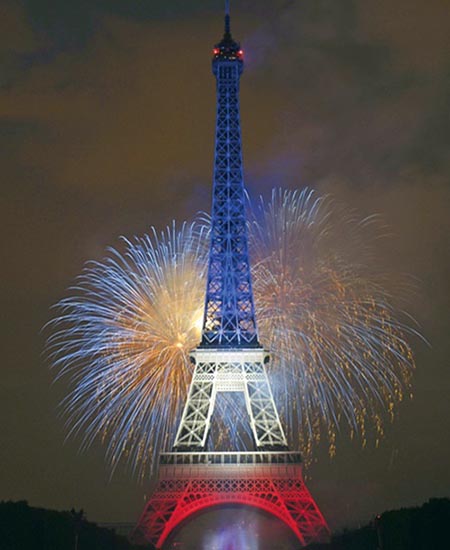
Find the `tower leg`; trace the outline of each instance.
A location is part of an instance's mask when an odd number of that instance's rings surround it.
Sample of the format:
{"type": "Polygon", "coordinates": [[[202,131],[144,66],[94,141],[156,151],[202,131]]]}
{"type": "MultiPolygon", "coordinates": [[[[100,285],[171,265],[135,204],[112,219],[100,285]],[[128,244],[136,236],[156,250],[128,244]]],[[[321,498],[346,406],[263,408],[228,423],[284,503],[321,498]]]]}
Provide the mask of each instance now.
{"type": "Polygon", "coordinates": [[[215,365],[196,365],[191,383],[187,400],[183,412],[180,424],[175,440],[174,448],[179,449],[188,449],[197,448],[200,450],[205,448],[216,397],[215,370],[215,365]]]}
{"type": "Polygon", "coordinates": [[[245,395],[247,408],[257,449],[271,448],[276,447],[283,448],[287,448],[287,443],[273,398],[264,363],[262,362],[244,363],[245,381],[245,395]]]}

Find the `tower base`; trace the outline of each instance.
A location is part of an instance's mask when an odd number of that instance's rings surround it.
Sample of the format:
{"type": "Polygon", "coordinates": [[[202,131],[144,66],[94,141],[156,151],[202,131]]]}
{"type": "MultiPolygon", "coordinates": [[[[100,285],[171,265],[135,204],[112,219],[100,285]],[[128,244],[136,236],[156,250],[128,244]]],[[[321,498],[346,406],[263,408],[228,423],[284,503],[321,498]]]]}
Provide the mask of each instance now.
{"type": "Polygon", "coordinates": [[[225,504],[238,504],[259,508],[277,517],[291,528],[301,544],[305,546],[313,542],[324,542],[330,537],[327,524],[303,481],[300,455],[295,452],[195,452],[191,453],[161,453],[160,458],[159,479],[158,484],[152,496],[147,503],[132,537],[135,543],[153,543],[159,550],[173,530],[190,516],[204,509],[225,504]]]}

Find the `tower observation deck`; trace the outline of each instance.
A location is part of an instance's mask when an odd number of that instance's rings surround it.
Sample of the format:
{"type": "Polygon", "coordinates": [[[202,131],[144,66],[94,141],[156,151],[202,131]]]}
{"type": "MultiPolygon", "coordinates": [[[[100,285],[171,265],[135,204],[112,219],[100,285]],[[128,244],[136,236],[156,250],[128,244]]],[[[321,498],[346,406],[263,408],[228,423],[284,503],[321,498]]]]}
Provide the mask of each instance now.
{"type": "Polygon", "coordinates": [[[210,246],[202,337],[199,346],[190,353],[194,368],[188,395],[172,450],[160,454],[158,484],[146,505],[132,538],[137,542],[150,542],[161,549],[174,529],[192,515],[212,506],[241,505],[256,507],[272,514],[289,526],[302,545],[327,539],[329,534],[326,522],[303,481],[300,454],[289,450],[286,437],[274,402],[266,369],[271,355],[259,344],[252,289],[245,208],[239,101],[239,84],[244,65],[242,48],[231,36],[229,6],[226,1],[224,37],[213,49],[212,69],[216,78],[217,102],[210,246]],[[245,451],[232,450],[226,451],[206,450],[217,395],[221,392],[239,392],[244,395],[245,407],[241,414],[248,415],[254,447],[245,451]]]}

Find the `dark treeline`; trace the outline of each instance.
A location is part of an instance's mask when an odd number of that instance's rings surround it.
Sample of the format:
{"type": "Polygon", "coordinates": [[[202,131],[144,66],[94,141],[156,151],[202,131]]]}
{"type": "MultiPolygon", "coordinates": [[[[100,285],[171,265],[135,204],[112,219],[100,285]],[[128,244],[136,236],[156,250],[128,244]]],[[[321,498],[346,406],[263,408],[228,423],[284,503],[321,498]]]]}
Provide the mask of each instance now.
{"type": "Polygon", "coordinates": [[[31,507],[24,501],[17,502],[0,502],[0,550],[142,550],[142,547],[132,546],[125,537],[118,535],[112,530],[100,527],[86,520],[82,511],[73,511],[61,512],[31,507]]]}
{"type": "MultiPolygon", "coordinates": [[[[142,550],[142,546],[132,546],[125,537],[118,535],[112,530],[100,527],[86,520],[82,511],[74,511],[60,512],[31,507],[24,501],[19,502],[0,502],[0,550],[142,550]]],[[[308,550],[442,550],[450,548],[450,498],[432,499],[421,507],[385,512],[370,524],[359,529],[346,531],[333,536],[329,544],[308,546],[308,550]]],[[[146,545],[145,549],[150,550],[151,546],[146,545]]]]}
{"type": "Polygon", "coordinates": [[[385,512],[374,520],[371,524],[356,530],[346,531],[332,537],[331,543],[324,545],[309,545],[307,550],[439,550],[450,549],[450,499],[444,498],[438,499],[432,499],[420,507],[403,509],[385,512]]]}

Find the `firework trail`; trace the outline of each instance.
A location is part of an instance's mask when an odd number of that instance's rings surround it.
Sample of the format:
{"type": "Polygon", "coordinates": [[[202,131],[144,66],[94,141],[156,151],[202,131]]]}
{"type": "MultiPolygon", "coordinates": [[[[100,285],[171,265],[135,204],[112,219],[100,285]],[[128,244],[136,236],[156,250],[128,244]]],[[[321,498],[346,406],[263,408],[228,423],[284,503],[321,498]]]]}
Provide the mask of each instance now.
{"type": "MultiPolygon", "coordinates": [[[[368,426],[374,427],[376,437],[382,436],[384,411],[393,416],[396,405],[408,391],[414,362],[406,337],[415,331],[400,322],[386,285],[386,274],[381,271],[372,255],[370,243],[381,231],[373,218],[360,221],[326,197],[320,197],[308,189],[301,192],[274,190],[270,202],[261,201],[250,213],[249,234],[255,299],[260,341],[273,355],[268,374],[290,440],[308,458],[315,443],[325,435],[334,454],[336,431],[345,424],[365,442],[368,426]]],[[[70,390],[61,406],[72,434],[82,435],[82,448],[99,439],[107,443],[107,458],[113,469],[122,457],[143,476],[158,451],[171,445],[185,401],[192,371],[188,353],[199,344],[205,291],[209,239],[207,220],[176,228],[175,223],[159,236],[153,228],[151,236],[125,241],[125,254],[112,250],[106,260],[89,264],[68,297],[57,304],[59,314],[50,324],[49,353],[58,377],[68,377],[70,390]]],[[[241,411],[226,400],[217,402],[216,424],[211,437],[216,447],[226,438],[235,448],[250,435],[241,411]]]]}
{"type": "Polygon", "coordinates": [[[368,435],[366,427],[370,426],[377,442],[383,433],[383,413],[387,410],[392,418],[396,405],[410,389],[410,381],[414,364],[412,351],[405,337],[416,331],[400,321],[387,285],[392,284],[392,274],[384,273],[373,254],[374,239],[379,238],[382,228],[376,216],[360,220],[328,197],[321,197],[309,190],[291,192],[277,189],[272,192],[271,201],[265,204],[263,199],[252,213],[250,237],[253,265],[253,283],[260,338],[272,353],[270,374],[275,398],[293,444],[300,446],[305,456],[310,457],[311,447],[324,433],[328,440],[330,453],[334,455],[336,433],[339,427],[348,426],[351,434],[360,434],[364,446],[368,435]]]}
{"type": "Polygon", "coordinates": [[[192,371],[187,352],[196,346],[200,338],[205,285],[198,283],[205,278],[208,239],[206,227],[194,223],[177,229],[174,224],[159,236],[154,229],[152,235],[125,242],[126,250],[124,255],[110,248],[110,256],[101,262],[91,262],[71,290],[72,295],[57,305],[60,314],[49,325],[56,332],[49,338],[48,348],[59,377],[68,376],[71,389],[61,405],[70,429],[69,435],[82,434],[82,447],[88,447],[96,438],[108,442],[107,459],[114,468],[122,456],[141,473],[162,446],[169,445],[175,419],[179,417],[186,397],[192,371]]]}

